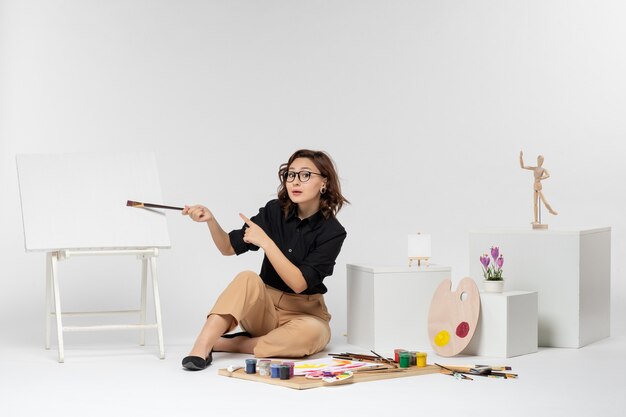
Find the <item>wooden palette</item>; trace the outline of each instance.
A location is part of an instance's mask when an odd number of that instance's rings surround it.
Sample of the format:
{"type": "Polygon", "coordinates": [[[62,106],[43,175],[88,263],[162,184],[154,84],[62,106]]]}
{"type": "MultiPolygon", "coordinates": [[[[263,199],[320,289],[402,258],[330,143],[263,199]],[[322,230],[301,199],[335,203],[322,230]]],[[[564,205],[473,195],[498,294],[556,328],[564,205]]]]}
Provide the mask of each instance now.
{"type": "Polygon", "coordinates": [[[387,373],[357,372],[350,378],[339,382],[327,383],[321,380],[311,379],[307,379],[303,376],[296,376],[288,380],[282,380],[268,376],[262,376],[258,374],[247,374],[244,369],[239,369],[231,373],[226,369],[219,369],[218,374],[223,376],[264,383],[286,387],[294,389],[301,390],[326,386],[335,386],[363,382],[414,376],[431,374],[440,372],[440,368],[434,365],[428,365],[425,367],[410,367],[405,370],[387,373]]]}
{"type": "Polygon", "coordinates": [[[450,291],[452,284],[450,279],[446,279],[439,285],[434,294],[431,302],[428,319],[428,332],[431,345],[438,355],[446,357],[455,356],[467,347],[475,331],[478,322],[480,307],[480,296],[479,291],[473,279],[466,277],[461,280],[455,292],[450,291]]]}

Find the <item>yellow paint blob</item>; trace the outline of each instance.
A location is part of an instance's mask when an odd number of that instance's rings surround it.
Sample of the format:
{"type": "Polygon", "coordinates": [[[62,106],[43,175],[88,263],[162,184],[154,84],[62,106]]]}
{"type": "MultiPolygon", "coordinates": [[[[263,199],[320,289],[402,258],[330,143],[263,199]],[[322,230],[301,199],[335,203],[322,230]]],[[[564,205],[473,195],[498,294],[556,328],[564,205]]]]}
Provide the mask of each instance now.
{"type": "Polygon", "coordinates": [[[449,343],[450,337],[449,333],[445,330],[442,330],[435,336],[434,341],[437,346],[441,347],[446,345],[449,343]]]}

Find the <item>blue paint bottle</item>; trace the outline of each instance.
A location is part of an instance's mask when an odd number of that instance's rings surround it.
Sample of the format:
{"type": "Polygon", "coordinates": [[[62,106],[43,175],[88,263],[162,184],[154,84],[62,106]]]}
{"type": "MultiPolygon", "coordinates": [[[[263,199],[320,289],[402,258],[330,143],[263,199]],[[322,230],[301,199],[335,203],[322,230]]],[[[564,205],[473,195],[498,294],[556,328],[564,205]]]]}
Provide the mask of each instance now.
{"type": "Polygon", "coordinates": [[[246,367],[245,372],[248,374],[255,374],[256,372],[256,366],[257,360],[255,359],[246,359],[245,364],[246,362],[246,367]]]}

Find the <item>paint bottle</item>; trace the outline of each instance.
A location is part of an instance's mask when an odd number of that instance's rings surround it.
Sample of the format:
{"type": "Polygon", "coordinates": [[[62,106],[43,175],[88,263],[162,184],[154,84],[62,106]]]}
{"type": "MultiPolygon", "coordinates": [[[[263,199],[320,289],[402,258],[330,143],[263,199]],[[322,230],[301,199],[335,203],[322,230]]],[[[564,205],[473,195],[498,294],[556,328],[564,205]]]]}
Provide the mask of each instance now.
{"type": "Polygon", "coordinates": [[[248,374],[255,374],[256,372],[256,368],[257,360],[255,359],[247,359],[245,360],[246,366],[245,372],[248,374]]]}
{"type": "Polygon", "coordinates": [[[416,366],[416,356],[418,352],[414,351],[410,351],[410,366],[416,366]]]}
{"type": "Polygon", "coordinates": [[[259,374],[261,376],[270,376],[271,372],[270,368],[271,362],[270,360],[264,359],[265,360],[261,360],[258,362],[259,374]]]}
{"type": "Polygon", "coordinates": [[[399,364],[400,368],[408,368],[410,365],[410,352],[406,351],[403,351],[399,353],[399,364]]]}
{"type": "Polygon", "coordinates": [[[290,379],[290,366],[288,365],[279,365],[279,376],[281,380],[286,380],[290,379]]]}
{"type": "Polygon", "coordinates": [[[295,364],[293,361],[284,361],[283,360],[282,365],[286,365],[289,366],[290,370],[290,378],[294,376],[294,372],[295,364]]]}
{"type": "Polygon", "coordinates": [[[417,352],[417,366],[420,367],[426,367],[427,365],[427,353],[423,352],[417,352]]]}
{"type": "Polygon", "coordinates": [[[400,352],[403,352],[407,350],[403,349],[397,348],[399,349],[394,349],[394,359],[396,363],[399,363],[399,356],[400,352]]]}
{"type": "Polygon", "coordinates": [[[280,376],[280,364],[276,363],[272,363],[270,366],[271,376],[271,378],[279,378],[280,376]]]}

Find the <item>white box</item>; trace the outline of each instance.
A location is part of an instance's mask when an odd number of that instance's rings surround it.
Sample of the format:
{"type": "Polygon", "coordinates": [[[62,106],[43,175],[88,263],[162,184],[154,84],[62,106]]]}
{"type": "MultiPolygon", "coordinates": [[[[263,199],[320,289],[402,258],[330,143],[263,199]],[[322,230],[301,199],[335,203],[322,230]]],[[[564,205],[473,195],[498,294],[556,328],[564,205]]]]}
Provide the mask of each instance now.
{"type": "Polygon", "coordinates": [[[538,291],[539,346],[579,348],[610,335],[610,277],[611,227],[597,229],[564,231],[543,230],[470,232],[470,274],[477,282],[481,282],[483,278],[479,257],[493,246],[499,246],[505,260],[503,270],[505,290],[521,290],[538,291]]]}
{"type": "Polygon", "coordinates": [[[537,292],[515,291],[508,291],[499,294],[480,292],[481,304],[479,320],[476,330],[470,343],[462,353],[466,354],[484,356],[503,357],[507,358],[537,352],[538,348],[538,299],[537,292]]]}
{"type": "Polygon", "coordinates": [[[451,279],[451,268],[435,265],[416,267],[391,267],[356,265],[347,264],[347,309],[348,343],[387,354],[397,348],[412,350],[431,350],[428,335],[428,313],[433,294],[440,283],[445,279],[451,279]]]}

